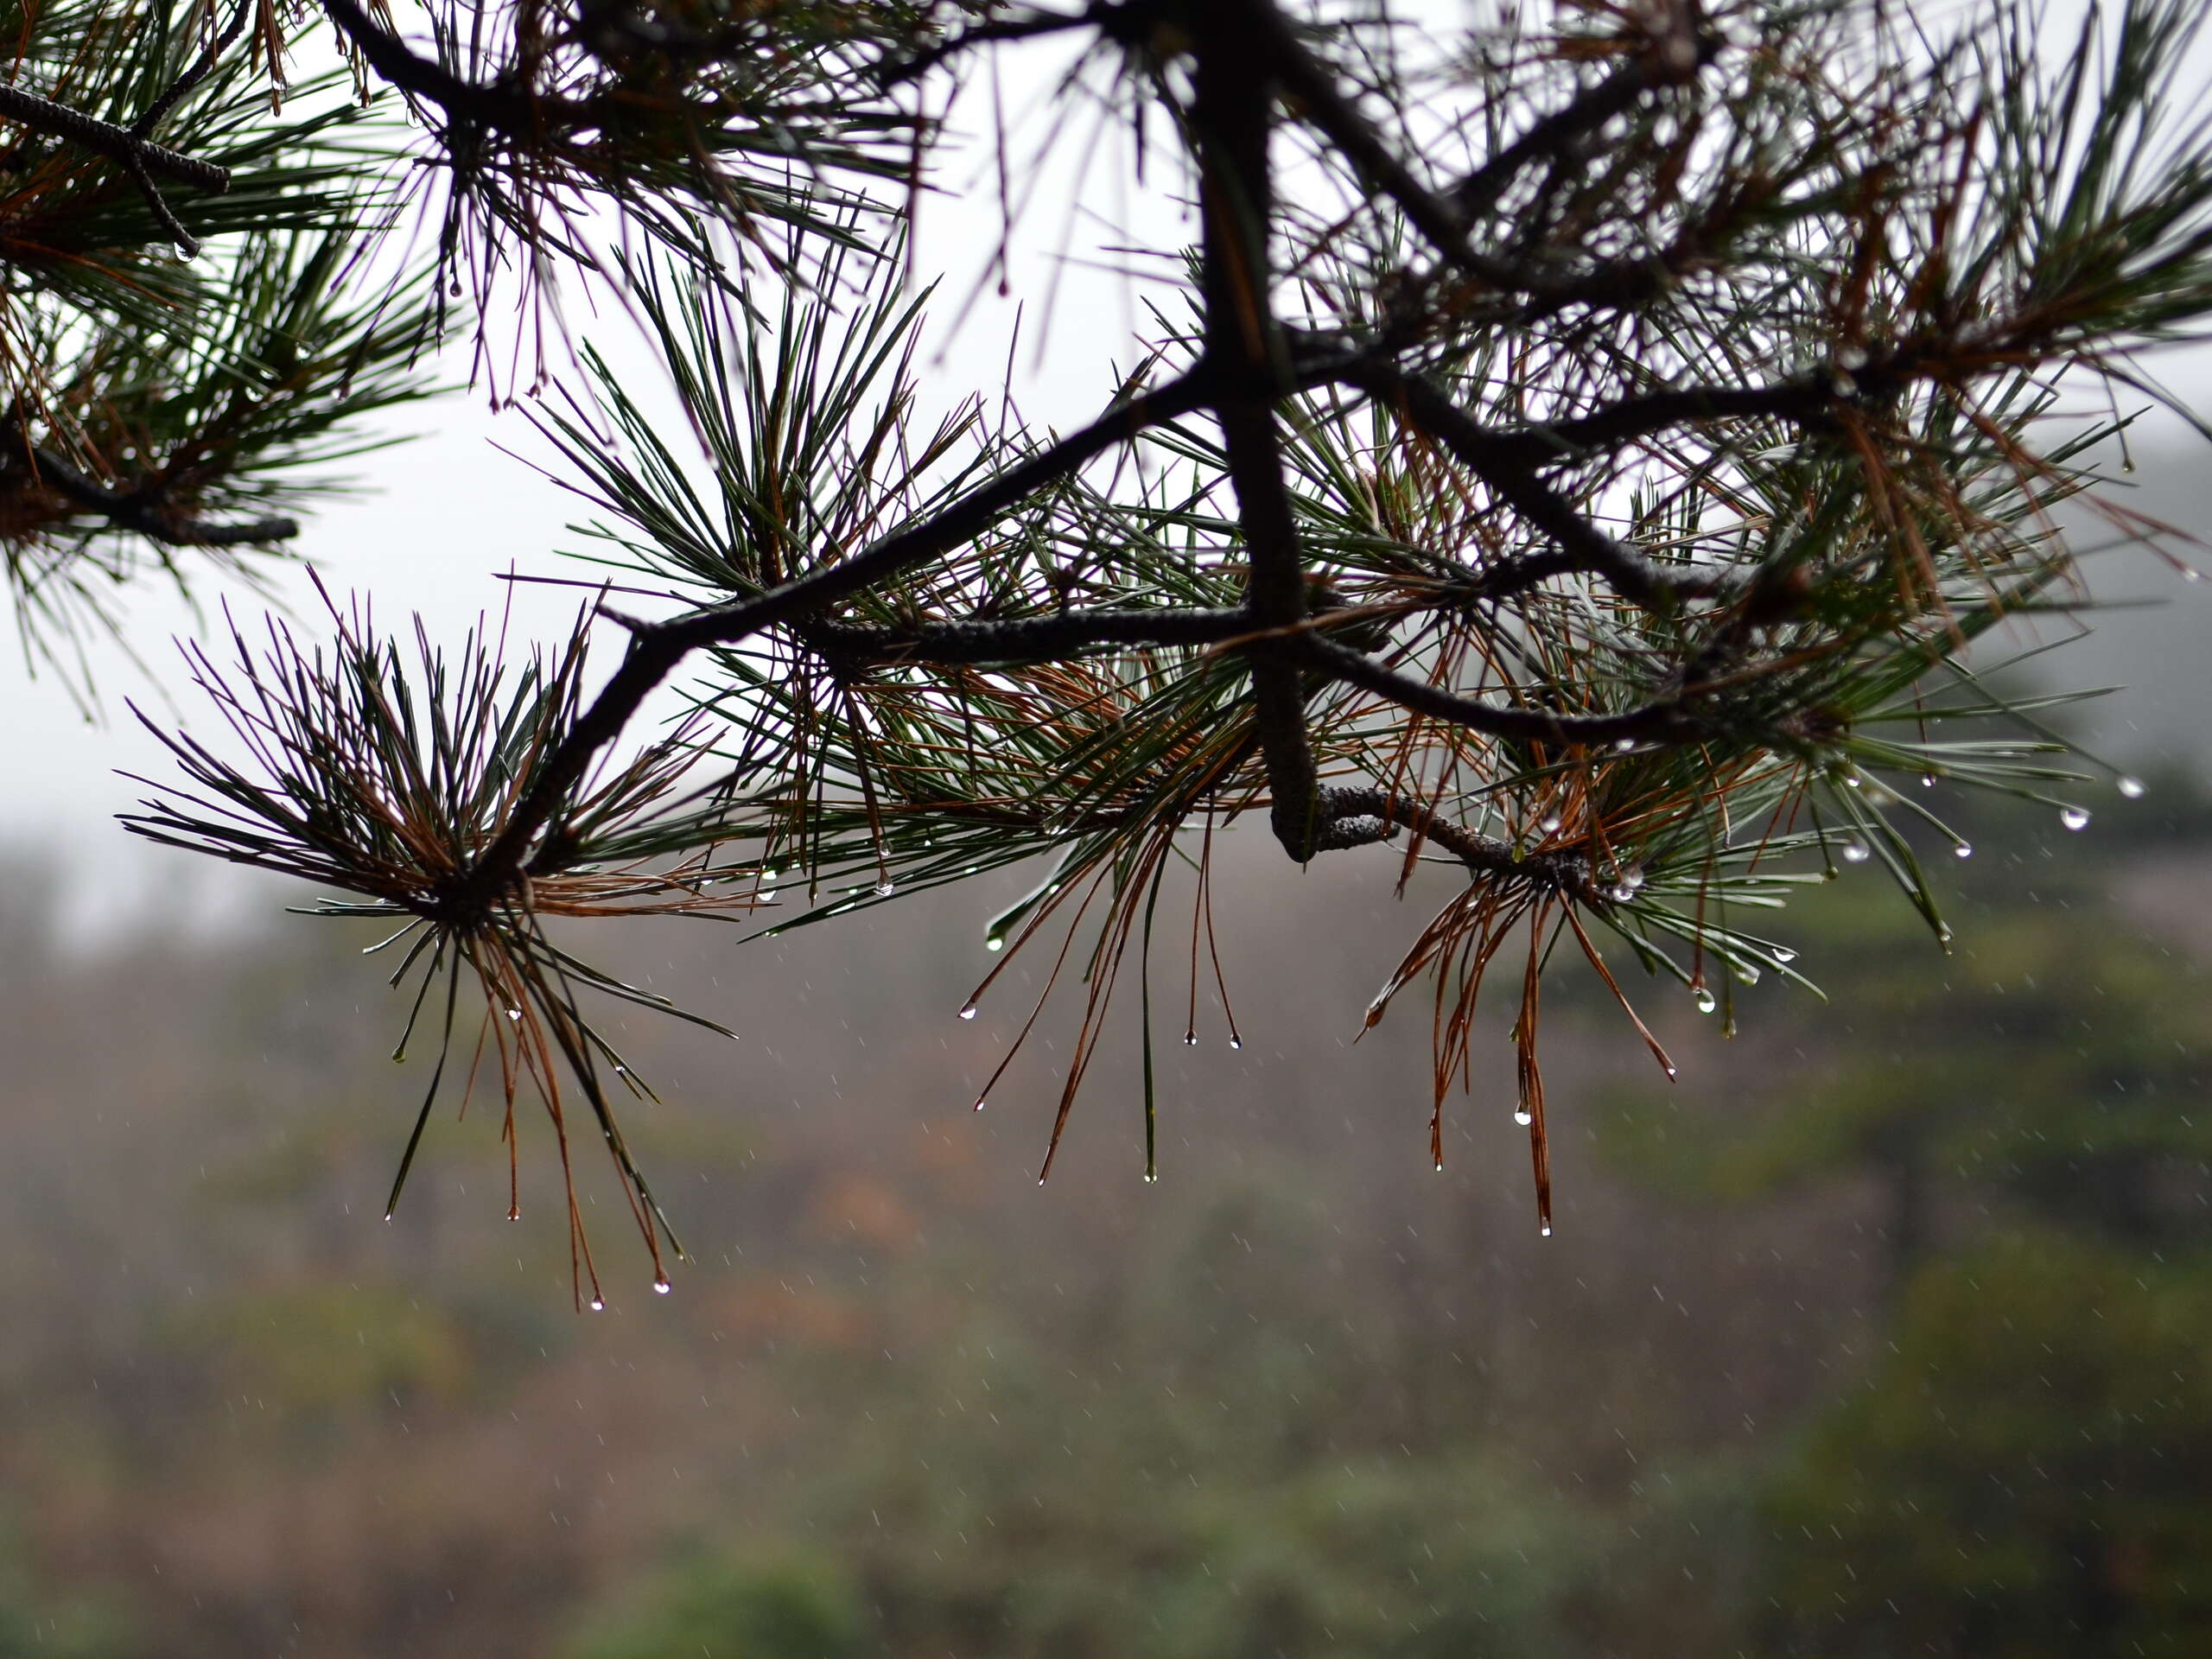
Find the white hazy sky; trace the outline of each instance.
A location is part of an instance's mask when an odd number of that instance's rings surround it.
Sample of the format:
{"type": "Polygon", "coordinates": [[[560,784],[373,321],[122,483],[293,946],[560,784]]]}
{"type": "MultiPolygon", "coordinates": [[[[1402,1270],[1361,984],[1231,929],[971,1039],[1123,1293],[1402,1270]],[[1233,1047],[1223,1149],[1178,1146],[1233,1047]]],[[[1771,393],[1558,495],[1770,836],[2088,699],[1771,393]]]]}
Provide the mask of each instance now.
{"type": "MultiPolygon", "coordinates": [[[[507,595],[499,571],[573,576],[559,553],[582,544],[563,528],[583,505],[499,447],[540,456],[546,451],[521,412],[489,413],[480,397],[461,393],[405,413],[416,441],[369,457],[356,468],[368,493],[314,518],[297,546],[334,590],[369,589],[386,628],[419,611],[436,639],[455,640],[483,609],[497,610],[507,595]]],[[[169,638],[202,631],[175,596],[149,588],[130,596],[129,636],[154,671],[151,681],[112,648],[97,654],[103,716],[90,725],[60,683],[29,677],[19,653],[0,649],[0,842],[57,852],[72,918],[95,930],[150,893],[211,900],[233,892],[206,862],[137,842],[112,822],[140,793],[118,771],[169,776],[166,756],[123,707],[125,696],[207,737],[213,721],[183,680],[169,638]]],[[[1120,238],[1096,214],[1137,224],[1171,245],[1192,234],[1165,193],[1178,175],[1156,165],[1149,198],[1113,188],[1117,154],[1096,156],[1080,141],[1063,144],[1041,181],[1016,249],[1013,289],[1027,301],[1016,400],[1034,421],[1066,427],[1093,413],[1113,363],[1127,365],[1135,303],[1129,284],[1079,264],[1058,266],[1056,249],[1093,258],[1120,238]],[[1043,298],[1057,271],[1060,283],[1046,335],[1043,298]],[[1089,157],[1096,171],[1079,189],[1074,171],[1089,157]]],[[[923,209],[918,269],[950,271],[938,314],[949,319],[999,237],[999,220],[988,154],[979,147],[973,166],[956,161],[938,178],[957,196],[932,198],[923,209]]],[[[956,336],[925,360],[925,389],[945,397],[995,385],[1004,365],[1014,307],[986,289],[956,336]]],[[[564,626],[575,604],[574,590],[524,588],[515,601],[518,632],[543,637],[564,626]]],[[[1054,71],[1054,48],[1030,52],[1027,73],[1003,89],[1009,111],[1027,107],[1054,71]]],[[[651,361],[614,321],[587,332],[645,381],[658,378],[651,361]]],[[[304,582],[295,574],[279,582],[305,631],[321,632],[304,582]]],[[[2183,388],[2212,387],[2212,377],[2185,360],[2168,371],[2183,388]]],[[[2130,576],[2128,590],[2171,593],[2176,584],[2130,576]]],[[[259,601],[233,594],[241,613],[257,621],[259,601]]],[[[978,128],[987,108],[977,97],[965,124],[978,128]]],[[[211,582],[200,592],[211,612],[222,590],[211,582]]],[[[601,655],[610,664],[620,642],[608,637],[601,655]]],[[[1445,0],[1421,10],[1449,16],[1445,0]]]]}

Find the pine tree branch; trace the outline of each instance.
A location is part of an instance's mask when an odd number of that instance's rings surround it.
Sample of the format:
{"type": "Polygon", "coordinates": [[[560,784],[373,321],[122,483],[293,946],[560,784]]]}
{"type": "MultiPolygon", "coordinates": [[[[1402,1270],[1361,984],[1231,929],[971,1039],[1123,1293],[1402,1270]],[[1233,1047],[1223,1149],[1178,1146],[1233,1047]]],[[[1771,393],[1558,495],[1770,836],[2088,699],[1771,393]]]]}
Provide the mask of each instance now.
{"type": "MultiPolygon", "coordinates": [[[[29,476],[82,511],[105,518],[112,528],[136,532],[161,545],[179,548],[216,548],[265,544],[293,538],[300,533],[298,520],[287,517],[272,517],[232,524],[214,524],[180,513],[165,505],[161,482],[150,480],[132,489],[118,490],[103,486],[50,450],[40,446],[29,451],[32,465],[29,476]]],[[[24,476],[12,464],[0,470],[0,476],[24,476]]]]}
{"type": "Polygon", "coordinates": [[[1096,3],[1077,15],[1042,12],[1026,17],[998,20],[978,24],[897,62],[886,65],[875,73],[877,83],[886,90],[918,79],[947,60],[979,45],[1023,41],[1100,22],[1125,8],[1096,3]]]}
{"type": "Polygon", "coordinates": [[[1329,786],[1319,791],[1317,807],[1326,822],[1320,844],[1325,848],[1346,849],[1393,839],[1400,828],[1406,828],[1457,858],[1473,874],[1531,882],[1589,902],[1598,899],[1588,861],[1579,854],[1559,851],[1527,855],[1510,842],[1477,834],[1414,798],[1373,786],[1329,786]]]}
{"type": "MultiPolygon", "coordinates": [[[[1628,110],[1654,84],[1643,58],[1632,58],[1560,109],[1532,124],[1520,137],[1491,156],[1452,188],[1449,197],[1459,212],[1471,220],[1487,212],[1522,172],[1537,161],[1565,159],[1572,149],[1610,120],[1628,110]]],[[[1708,56],[1715,48],[1700,40],[1700,48],[1708,56]]]]}
{"type": "Polygon", "coordinates": [[[1072,610],[1052,615],[1008,619],[970,618],[925,622],[910,629],[870,628],[818,621],[804,625],[804,643],[841,665],[861,666],[1008,664],[1058,659],[1103,645],[1196,646],[1217,644],[1255,630],[1253,618],[1244,608],[1072,610]]]}
{"type": "MultiPolygon", "coordinates": [[[[1529,293],[1556,304],[1562,291],[1578,293],[1589,276],[1563,277],[1478,250],[1471,241],[1471,217],[1455,197],[1440,194],[1423,183],[1365,113],[1339,90],[1332,69],[1311,52],[1273,4],[1256,0],[1249,7],[1248,52],[1255,45],[1286,92],[1296,99],[1302,112],[1341,152],[1373,193],[1393,202],[1448,264],[1494,289],[1529,293]]],[[[1662,31],[1655,35],[1640,60],[1639,86],[1693,78],[1718,49],[1718,38],[1699,27],[1696,7],[1687,0],[1675,0],[1662,31]]],[[[1564,124],[1541,142],[1563,147],[1573,136],[1573,126],[1564,124]]]]}
{"type": "MultiPolygon", "coordinates": [[[[1250,42],[1280,23],[1269,0],[1210,0],[1191,10],[1196,62],[1192,118],[1200,177],[1203,233],[1200,281],[1206,353],[1225,383],[1212,407],[1223,433],[1225,461],[1249,563],[1248,607],[1255,628],[1294,629],[1306,613],[1306,583],[1274,406],[1289,357],[1288,344],[1271,309],[1269,251],[1274,189],[1268,151],[1276,88],[1266,76],[1254,74],[1250,42]]],[[[1295,861],[1310,860],[1320,821],[1313,806],[1319,779],[1305,725],[1305,696],[1297,669],[1273,640],[1248,652],[1256,734],[1268,780],[1272,830],[1295,861]]]]}
{"type": "Polygon", "coordinates": [[[231,175],[227,168],[184,155],[155,142],[134,130],[117,126],[13,85],[0,82],[0,118],[75,145],[129,167],[135,163],[149,173],[218,194],[228,190],[231,175]]]}
{"type": "Polygon", "coordinates": [[[1676,741],[1705,734],[1703,727],[1683,712],[1679,698],[1662,699],[1632,710],[1603,715],[1568,715],[1533,709],[1507,708],[1465,696],[1395,671],[1363,653],[1308,632],[1287,641],[1287,649],[1309,669],[1364,689],[1408,709],[1491,736],[1586,747],[1643,741],[1676,741]]]}
{"type": "Polygon", "coordinates": [[[496,838],[442,895],[444,912],[458,918],[481,912],[523,873],[535,842],[600,752],[617,738],[644,701],[691,651],[736,644],[768,627],[791,622],[942,554],[981,533],[1008,510],[1080,467],[1112,445],[1205,406],[1213,392],[1213,377],[1202,366],[1114,407],[1083,429],[1055,442],[919,524],[885,537],[851,557],[754,597],[680,616],[662,623],[634,626],[625,658],[593,701],[571,725],[496,838]]]}
{"type": "Polygon", "coordinates": [[[1738,576],[1722,571],[1677,572],[1655,564],[1634,547],[1604,532],[1536,474],[1530,454],[1535,439],[1528,433],[1504,439],[1480,425],[1433,381],[1371,356],[1347,370],[1345,381],[1398,408],[1401,413],[1433,438],[1532,525],[1554,540],[1565,562],[1558,568],[1602,577],[1622,596],[1651,611],[1668,612],[1683,600],[1725,594],[1741,585],[1738,576]]]}

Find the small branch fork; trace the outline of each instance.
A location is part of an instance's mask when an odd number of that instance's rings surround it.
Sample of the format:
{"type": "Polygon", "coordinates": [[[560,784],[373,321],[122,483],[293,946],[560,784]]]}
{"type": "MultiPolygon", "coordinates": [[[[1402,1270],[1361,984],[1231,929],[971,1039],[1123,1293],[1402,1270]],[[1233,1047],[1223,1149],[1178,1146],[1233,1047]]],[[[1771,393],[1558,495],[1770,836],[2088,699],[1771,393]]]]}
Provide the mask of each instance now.
{"type": "MultiPolygon", "coordinates": [[[[1385,839],[1402,825],[1482,874],[1534,881],[1569,897],[1595,893],[1588,868],[1567,854],[1525,859],[1394,794],[1322,785],[1306,727],[1306,702],[1318,683],[1344,682],[1439,720],[1502,739],[1586,746],[1699,741],[1707,734],[1690,685],[1634,709],[1580,715],[1492,703],[1408,675],[1321,632],[1332,618],[1308,616],[1308,586],[1290,504],[1275,407],[1285,396],[1335,383],[1388,405],[1440,446],[1551,545],[1472,569],[1426,601],[1431,608],[1504,598],[1560,575],[1588,576],[1642,609],[1674,614],[1688,601],[1755,601],[1757,582],[1732,573],[1662,565],[1597,527],[1546,479],[1549,469],[1690,423],[1764,417],[1826,430],[1846,404],[1941,370],[1898,354],[1862,367],[1849,387],[1821,376],[1754,387],[1682,388],[1628,397],[1567,420],[1504,431],[1483,426],[1434,381],[1399,364],[1392,344],[1332,339],[1285,327],[1270,304],[1268,237],[1274,198],[1267,143],[1278,103],[1287,95],[1451,264],[1541,301],[1528,273],[1500,267],[1467,245],[1469,222],[1529,164],[1560,156],[1651,87],[1694,77],[1714,43],[1688,19],[1445,193],[1422,187],[1268,0],[1156,0],[1147,14],[1176,25],[1194,54],[1190,129],[1201,182],[1204,349],[1197,367],[1122,404],[931,516],[841,562],[751,597],[652,623],[615,616],[631,634],[623,662],[546,760],[498,836],[441,896],[440,913],[456,921],[482,913],[518,880],[558,865],[564,838],[548,835],[596,757],[688,653],[787,626],[807,647],[848,667],[1023,664],[1110,646],[1214,646],[1243,653],[1253,680],[1254,739],[1265,766],[1274,833],[1294,858],[1385,839]],[[818,619],[823,608],[954,550],[1015,505],[1146,429],[1205,411],[1219,422],[1250,569],[1245,604],[1230,609],[1071,609],[1041,617],[957,619],[898,629],[863,628],[818,619]]],[[[354,0],[322,1],[374,68],[409,92],[465,106],[497,90],[465,86],[382,35],[354,0]]],[[[1122,29],[1128,7],[1096,6],[1080,15],[1040,16],[946,48],[1077,25],[1122,29]]]]}
{"type": "Polygon", "coordinates": [[[179,251],[188,259],[197,255],[199,243],[181,224],[161,193],[156,180],[163,179],[214,194],[226,193],[232,178],[227,168],[187,156],[152,140],[151,131],[192,88],[210,74],[220,54],[236,40],[245,23],[251,0],[242,0],[234,17],[220,36],[126,129],[11,84],[0,83],[0,118],[108,158],[123,167],[179,251]]]}

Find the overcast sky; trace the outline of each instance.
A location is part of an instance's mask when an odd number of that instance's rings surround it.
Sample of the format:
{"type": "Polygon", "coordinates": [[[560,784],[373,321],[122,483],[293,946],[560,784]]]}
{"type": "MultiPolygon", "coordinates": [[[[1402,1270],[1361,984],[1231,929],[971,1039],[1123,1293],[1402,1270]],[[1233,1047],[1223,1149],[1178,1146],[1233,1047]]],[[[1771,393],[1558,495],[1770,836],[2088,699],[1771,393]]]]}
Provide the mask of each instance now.
{"type": "MultiPolygon", "coordinates": [[[[559,554],[583,544],[563,529],[582,505],[499,447],[543,457],[545,449],[518,410],[494,416],[466,392],[406,412],[404,429],[423,435],[359,464],[366,495],[312,518],[297,546],[334,590],[370,589],[387,629],[421,612],[437,639],[455,640],[482,609],[497,609],[508,597],[499,571],[575,576],[559,554]]],[[[170,594],[149,588],[130,596],[130,637],[154,671],[151,682],[115,649],[97,653],[102,719],[90,726],[60,683],[28,677],[19,652],[0,652],[0,842],[58,851],[75,920],[96,929],[151,891],[171,896],[215,881],[205,861],[138,842],[111,822],[140,792],[118,770],[168,776],[165,755],[124,709],[124,696],[206,734],[209,716],[181,674],[170,636],[196,631],[191,613],[170,594]]],[[[1027,302],[1016,399],[1033,419],[1065,428],[1095,413],[1112,363],[1127,366],[1137,301],[1130,284],[1088,265],[1138,221],[1137,234],[1172,245],[1192,234],[1161,188],[1176,176],[1159,168],[1150,198],[1114,188],[1112,160],[1082,142],[1063,144],[1038,190],[1017,248],[1013,290],[1027,302]],[[1088,156],[1097,167],[1079,191],[1072,171],[1088,156]],[[1046,292],[1058,276],[1048,334],[1043,321],[1046,292]]],[[[1015,308],[986,288],[950,340],[944,328],[1000,232],[994,181],[957,162],[939,176],[954,195],[930,199],[922,213],[920,270],[948,270],[926,382],[944,400],[970,388],[995,389],[1005,363],[1015,308]]],[[[2165,618],[2114,617],[2094,671],[2130,673],[2152,651],[2202,652],[2205,583],[2186,590],[2152,560],[2133,557],[2101,573],[2103,590],[2183,601],[2165,618]]],[[[2145,474],[2152,505],[2212,524],[2212,493],[2196,487],[2212,457],[2161,420],[2144,452],[2160,460],[2145,474]]],[[[2199,728],[2191,690],[2190,717],[2142,704],[2109,710],[2102,728],[2132,764],[2199,728]]],[[[518,632],[543,638],[563,627],[575,607],[574,590],[527,587],[515,597],[518,632]]],[[[647,385],[658,378],[651,360],[616,322],[588,332],[647,385]]],[[[1025,108],[1056,69],[1049,46],[1028,54],[1029,73],[1006,86],[1009,108],[1025,108]]],[[[2176,384],[2212,404],[2200,352],[2169,368],[2176,384]]],[[[280,582],[308,631],[323,632],[302,579],[280,582]]],[[[250,594],[231,596],[241,613],[257,621],[262,606],[250,594]]],[[[2181,672],[2184,690],[2206,682],[2193,663],[2181,672]]],[[[224,589],[211,581],[200,591],[211,612],[224,589]]],[[[605,639],[601,663],[610,665],[620,642],[605,639]]]]}

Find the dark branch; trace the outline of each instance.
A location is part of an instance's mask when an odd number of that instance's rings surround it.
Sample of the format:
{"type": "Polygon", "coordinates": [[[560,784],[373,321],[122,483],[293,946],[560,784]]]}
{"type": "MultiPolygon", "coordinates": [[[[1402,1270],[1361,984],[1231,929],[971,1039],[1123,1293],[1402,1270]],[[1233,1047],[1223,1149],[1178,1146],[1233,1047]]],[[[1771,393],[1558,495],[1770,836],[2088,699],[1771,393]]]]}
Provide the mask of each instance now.
{"type": "Polygon", "coordinates": [[[454,916],[470,915],[494,901],[524,869],[533,843],[601,750],[616,739],[647,696],[695,649],[736,644],[767,627],[791,622],[948,551],[978,535],[1008,510],[1077,469],[1114,444],[1206,405],[1212,378],[1197,368],[1167,385],[1117,405],[1084,429],[1049,446],[925,521],[872,544],[852,557],[753,598],[635,629],[622,663],[549,756],[491,845],[443,893],[443,908],[454,916]]]}
{"type": "Polygon", "coordinates": [[[813,621],[803,629],[805,643],[842,664],[1014,664],[1054,660],[1105,645],[1208,645],[1254,631],[1253,620],[1244,609],[1079,610],[1044,616],[1008,619],[971,618],[923,623],[911,629],[872,628],[813,621]]]}
{"type": "Polygon", "coordinates": [[[1637,549],[1604,532],[1536,474],[1530,451],[1536,440],[1531,433],[1501,435],[1482,427],[1433,381],[1370,359],[1349,370],[1344,378],[1379,400],[1390,404],[1438,442],[1518,514],[1557,544],[1564,561],[1557,568],[1603,577],[1624,597],[1649,610],[1669,610],[1683,599],[1713,596],[1741,584],[1734,574],[1717,571],[1672,571],[1651,563],[1637,549]]]}
{"type": "MultiPolygon", "coordinates": [[[[229,524],[213,524],[179,513],[163,503],[160,482],[152,480],[134,489],[118,491],[99,484],[53,452],[41,447],[29,451],[34,467],[28,475],[80,510],[105,518],[113,528],[137,532],[162,545],[181,548],[216,548],[276,543],[298,535],[298,521],[287,517],[274,517],[229,524]]],[[[11,463],[5,471],[24,477],[11,463]]]]}
{"type": "Polygon", "coordinates": [[[878,84],[887,89],[915,79],[953,57],[979,45],[1031,39],[1098,22],[1103,13],[1120,9],[1095,5],[1081,14],[1040,13],[1032,16],[988,22],[966,29],[907,58],[884,66],[875,73],[878,84]]]}
{"type": "Polygon", "coordinates": [[[1702,728],[1671,699],[1632,710],[1605,715],[1567,715],[1532,709],[1499,707],[1397,672],[1365,654],[1309,632],[1294,638],[1289,647],[1307,668],[1377,694],[1404,707],[1485,734],[1516,740],[1587,746],[1649,740],[1678,741],[1700,734],[1702,728]]]}
{"type": "Polygon", "coordinates": [[[1632,105],[1653,83],[1643,59],[1631,59],[1602,80],[1583,91],[1562,108],[1535,122],[1518,138],[1494,155],[1452,188],[1451,198],[1458,210],[1470,220],[1487,212],[1522,171],[1538,160],[1565,157],[1572,147],[1632,105]]]}
{"type": "MultiPolygon", "coordinates": [[[[1268,232],[1274,204],[1268,149],[1274,90],[1265,75],[1253,73],[1251,41],[1282,27],[1270,0],[1219,0],[1192,13],[1197,61],[1192,116],[1197,143],[1204,231],[1201,282],[1207,358],[1226,383],[1213,404],[1249,563],[1249,607],[1255,626],[1271,630],[1295,627],[1306,614],[1306,585],[1274,406],[1289,348],[1271,308],[1268,232]]],[[[1305,694],[1298,671],[1273,640],[1249,653],[1255,728],[1268,776],[1273,832],[1294,858],[1304,863],[1314,852],[1318,775],[1305,725],[1305,694]]]]}
{"type": "Polygon", "coordinates": [[[1319,809],[1329,824],[1321,834],[1324,847],[1348,848],[1390,839],[1403,826],[1458,859],[1473,873],[1526,881],[1593,902],[1598,899],[1588,861],[1579,854],[1556,851],[1526,855],[1509,842],[1476,834],[1415,799],[1374,787],[1332,786],[1319,791],[1319,809]]]}
{"type": "Polygon", "coordinates": [[[228,189],[231,174],[226,168],[181,154],[131,130],[97,118],[10,84],[0,83],[0,119],[9,120],[100,155],[128,168],[135,162],[149,173],[220,194],[228,189]]]}

